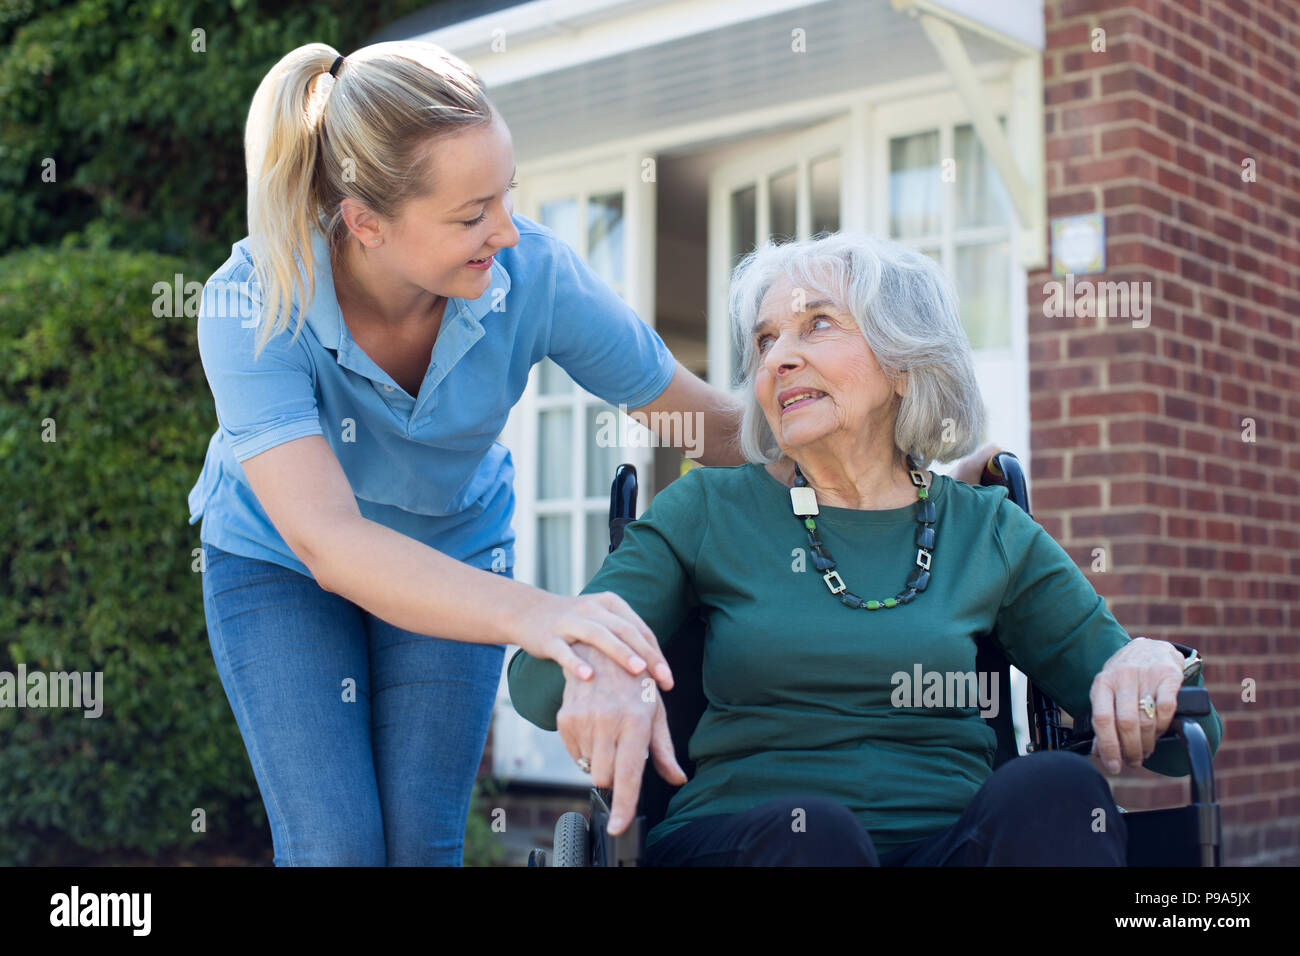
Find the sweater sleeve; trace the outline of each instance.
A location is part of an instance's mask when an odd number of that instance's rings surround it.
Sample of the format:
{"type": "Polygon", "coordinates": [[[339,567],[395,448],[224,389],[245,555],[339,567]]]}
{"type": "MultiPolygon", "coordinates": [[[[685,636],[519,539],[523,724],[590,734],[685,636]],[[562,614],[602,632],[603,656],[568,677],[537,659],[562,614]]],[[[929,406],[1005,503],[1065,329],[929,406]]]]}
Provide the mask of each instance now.
{"type": "MultiPolygon", "coordinates": [[[[1009,660],[1071,715],[1089,706],[1089,693],[1094,678],[1108,659],[1131,639],[1063,548],[1034,520],[1011,501],[1001,499],[994,533],[1007,565],[1008,583],[996,619],[996,638],[1009,660]]],[[[1162,741],[1143,766],[1165,776],[1183,776],[1190,772],[1179,741],[1162,741]]],[[[1222,737],[1222,721],[1214,709],[1199,720],[1214,754],[1222,737]]],[[[1204,686],[1201,674],[1187,686],[1204,686]]]]}
{"type": "MultiPolygon", "coordinates": [[[[692,469],[659,492],[642,517],[626,525],[623,540],[580,593],[612,592],[622,597],[651,630],[662,649],[666,649],[693,606],[700,602],[694,585],[696,562],[705,532],[707,508],[699,469],[692,469]]],[[[507,677],[511,701],[518,713],[544,730],[556,730],[556,715],[561,706],[565,680],[562,668],[552,660],[535,658],[520,649],[510,660],[507,677]]]]}

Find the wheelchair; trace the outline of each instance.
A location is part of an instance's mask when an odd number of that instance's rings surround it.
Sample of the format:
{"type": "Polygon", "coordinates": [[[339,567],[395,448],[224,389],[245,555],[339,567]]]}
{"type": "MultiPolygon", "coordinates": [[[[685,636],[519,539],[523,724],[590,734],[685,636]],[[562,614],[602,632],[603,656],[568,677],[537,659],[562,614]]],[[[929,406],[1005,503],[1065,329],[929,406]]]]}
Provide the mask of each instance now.
{"type": "MultiPolygon", "coordinates": [[[[1216,799],[1211,749],[1203,729],[1194,719],[1211,713],[1209,693],[1205,688],[1184,688],[1178,693],[1176,715],[1156,746],[1183,746],[1190,770],[1191,803],[1178,808],[1123,812],[1128,831],[1127,862],[1131,867],[1220,866],[1221,811],[1216,799]]],[[[644,861],[645,835],[666,816],[668,803],[678,788],[663,781],[647,759],[635,817],[622,834],[613,837],[605,831],[613,792],[604,788],[590,788],[590,815],[574,811],[563,814],[555,824],[552,852],[535,847],[528,857],[528,866],[639,866],[644,861]]],[[[676,759],[689,779],[696,769],[688,754],[688,742],[708,704],[702,688],[702,660],[707,621],[702,607],[694,608],[664,652],[674,675],[674,688],[663,696],[676,759]]],[[[1029,681],[1026,692],[1030,729],[1029,751],[1059,749],[1089,754],[1093,739],[1087,713],[1076,715],[1072,725],[1063,724],[1060,706],[1029,681]]],[[[976,670],[999,673],[999,705],[995,716],[986,718],[997,736],[994,769],[1019,755],[1012,718],[1010,665],[989,633],[977,638],[976,670]]],[[[610,553],[620,545],[626,525],[635,519],[637,492],[636,467],[625,463],[618,467],[611,487],[610,553]]],[[[1003,451],[988,461],[980,483],[1006,486],[1010,500],[1031,515],[1025,474],[1016,455],[1003,451]]]]}

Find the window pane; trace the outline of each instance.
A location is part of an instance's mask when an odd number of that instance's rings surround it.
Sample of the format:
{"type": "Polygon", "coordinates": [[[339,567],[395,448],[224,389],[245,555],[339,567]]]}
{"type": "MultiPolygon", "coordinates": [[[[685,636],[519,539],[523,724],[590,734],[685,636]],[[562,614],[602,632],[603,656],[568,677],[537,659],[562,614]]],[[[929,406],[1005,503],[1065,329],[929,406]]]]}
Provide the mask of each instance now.
{"type": "Polygon", "coordinates": [[[756,230],[756,190],[753,185],[733,192],[731,198],[732,211],[731,220],[732,229],[731,242],[731,264],[733,268],[743,256],[754,249],[756,230]]]}
{"type": "Polygon", "coordinates": [[[778,242],[797,238],[796,201],[796,183],[797,169],[793,168],[771,177],[769,181],[769,235],[778,242]]]}
{"type": "Polygon", "coordinates": [[[589,198],[587,206],[588,262],[595,273],[611,285],[622,285],[624,278],[624,231],[623,194],[619,192],[589,198]]]}
{"type": "Polygon", "coordinates": [[[635,421],[626,418],[620,411],[605,403],[587,405],[586,411],[586,433],[588,444],[586,467],[585,494],[589,496],[608,496],[617,466],[629,458],[629,450],[620,446],[621,431],[631,439],[639,427],[635,421]]]}
{"type": "Polygon", "coordinates": [[[1008,222],[1011,214],[1010,203],[1001,179],[971,124],[954,127],[954,147],[956,164],[955,203],[955,227],[959,228],[998,225],[1008,222]]]}
{"type": "Polygon", "coordinates": [[[609,518],[608,511],[590,512],[585,516],[586,524],[586,562],[583,586],[592,578],[602,565],[609,552],[609,518]]]}
{"type": "Polygon", "coordinates": [[[565,198],[542,203],[540,209],[540,222],[557,233],[559,237],[573,248],[578,249],[580,236],[578,228],[577,211],[577,202],[575,198],[565,198]]]}
{"type": "Polygon", "coordinates": [[[544,395],[570,393],[573,389],[573,382],[566,372],[547,356],[538,365],[538,372],[539,392],[544,395]]]}
{"type": "Polygon", "coordinates": [[[837,153],[811,163],[810,169],[812,205],[811,228],[814,235],[824,231],[836,232],[840,228],[841,158],[837,153]]]}
{"type": "Polygon", "coordinates": [[[571,472],[573,455],[572,442],[572,422],[571,411],[566,408],[544,410],[539,413],[538,434],[538,499],[565,498],[572,496],[571,472]]]}
{"type": "Polygon", "coordinates": [[[989,348],[1006,348],[1010,346],[1009,257],[1008,243],[1004,242],[956,247],[956,285],[960,297],[963,323],[974,349],[989,348]]]}
{"type": "MultiPolygon", "coordinates": [[[[750,186],[734,191],[731,196],[731,253],[730,264],[733,269],[743,256],[755,248],[756,225],[756,187],[750,186]]],[[[734,337],[728,336],[733,388],[740,374],[740,353],[734,342],[734,337]]]]}
{"type": "Polygon", "coordinates": [[[890,234],[896,238],[903,238],[936,235],[940,229],[940,205],[939,132],[935,131],[890,139],[890,234]]]}
{"type": "Polygon", "coordinates": [[[553,593],[572,594],[570,551],[570,515],[546,515],[538,519],[536,566],[538,586],[553,593]]]}

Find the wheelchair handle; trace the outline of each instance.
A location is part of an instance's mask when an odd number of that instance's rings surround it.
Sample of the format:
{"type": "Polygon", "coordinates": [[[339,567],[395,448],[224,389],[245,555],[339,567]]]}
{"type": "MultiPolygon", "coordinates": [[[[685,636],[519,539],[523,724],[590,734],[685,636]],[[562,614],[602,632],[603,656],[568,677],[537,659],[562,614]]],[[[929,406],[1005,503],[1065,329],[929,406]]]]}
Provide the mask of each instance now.
{"type": "Polygon", "coordinates": [[[623,463],[618,466],[611,487],[610,512],[610,540],[609,553],[615,551],[621,542],[626,525],[635,519],[637,496],[637,474],[635,466],[629,463],[623,463]]]}

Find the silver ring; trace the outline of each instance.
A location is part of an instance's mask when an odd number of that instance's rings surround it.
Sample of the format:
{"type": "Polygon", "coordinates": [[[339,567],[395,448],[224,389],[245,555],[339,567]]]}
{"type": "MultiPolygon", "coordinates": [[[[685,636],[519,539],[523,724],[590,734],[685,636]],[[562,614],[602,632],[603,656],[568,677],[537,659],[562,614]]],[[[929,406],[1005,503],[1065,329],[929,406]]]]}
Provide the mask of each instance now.
{"type": "Polygon", "coordinates": [[[1154,700],[1150,695],[1145,695],[1140,698],[1138,703],[1140,708],[1147,718],[1154,719],[1156,715],[1156,710],[1154,700]]]}
{"type": "Polygon", "coordinates": [[[585,757],[579,757],[576,762],[580,770],[587,774],[591,774],[591,765],[589,760],[585,757]]]}

